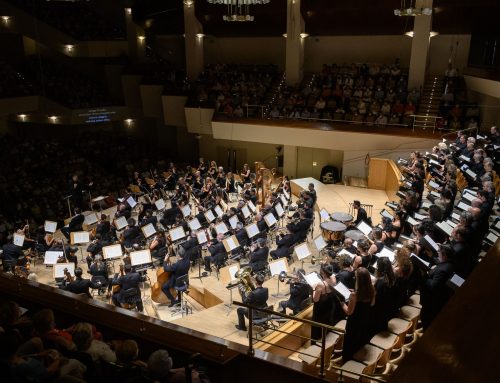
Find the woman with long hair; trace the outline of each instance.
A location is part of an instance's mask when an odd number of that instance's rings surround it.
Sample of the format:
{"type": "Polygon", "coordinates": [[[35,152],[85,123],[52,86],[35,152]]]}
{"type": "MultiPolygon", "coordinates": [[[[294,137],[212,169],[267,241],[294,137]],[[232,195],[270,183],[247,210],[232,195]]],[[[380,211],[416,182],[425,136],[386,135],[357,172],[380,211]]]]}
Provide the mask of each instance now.
{"type": "Polygon", "coordinates": [[[370,337],[369,327],[370,323],[370,308],[374,302],[375,292],[368,270],[362,266],[355,270],[356,277],[355,290],[351,293],[348,304],[342,302],[342,307],[347,317],[346,329],[342,354],[344,363],[352,358],[356,351],[369,341],[370,337]]]}
{"type": "Polygon", "coordinates": [[[395,284],[396,280],[390,260],[386,257],[380,257],[377,261],[376,280],[374,284],[375,292],[375,302],[371,310],[371,335],[374,335],[381,331],[387,330],[388,321],[396,315],[396,296],[397,292],[395,284]]]}

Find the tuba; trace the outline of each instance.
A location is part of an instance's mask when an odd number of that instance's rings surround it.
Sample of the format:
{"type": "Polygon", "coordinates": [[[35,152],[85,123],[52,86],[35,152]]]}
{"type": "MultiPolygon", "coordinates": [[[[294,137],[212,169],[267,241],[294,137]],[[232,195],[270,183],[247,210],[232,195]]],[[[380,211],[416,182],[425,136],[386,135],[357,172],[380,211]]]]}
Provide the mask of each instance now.
{"type": "Polygon", "coordinates": [[[238,287],[241,297],[243,301],[247,298],[248,294],[255,289],[255,285],[253,281],[251,276],[252,272],[252,268],[249,266],[247,266],[242,268],[235,273],[235,278],[239,279],[239,283],[238,287]]]}

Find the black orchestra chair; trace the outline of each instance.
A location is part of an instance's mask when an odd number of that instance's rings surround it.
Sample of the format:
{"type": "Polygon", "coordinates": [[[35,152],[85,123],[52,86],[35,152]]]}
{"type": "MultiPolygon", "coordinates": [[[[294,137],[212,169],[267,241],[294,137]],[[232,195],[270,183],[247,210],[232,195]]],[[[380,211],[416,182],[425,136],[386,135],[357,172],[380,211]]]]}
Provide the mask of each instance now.
{"type": "Polygon", "coordinates": [[[140,290],[134,287],[124,291],[122,294],[122,297],[124,301],[120,304],[123,308],[131,310],[137,309],[137,302],[141,299],[141,295],[140,290]]]}
{"type": "Polygon", "coordinates": [[[95,293],[97,290],[97,294],[100,295],[105,294],[107,289],[108,283],[108,281],[104,276],[100,275],[95,275],[97,276],[92,276],[91,281],[92,285],[91,290],[92,297],[95,293]]]}
{"type": "MultiPolygon", "coordinates": [[[[274,322],[276,318],[271,314],[265,313],[255,310],[253,313],[253,317],[252,326],[260,330],[256,333],[256,337],[263,336],[266,330],[275,330],[278,326],[274,322]]],[[[265,308],[271,311],[275,310],[273,305],[270,305],[265,308]]]]}

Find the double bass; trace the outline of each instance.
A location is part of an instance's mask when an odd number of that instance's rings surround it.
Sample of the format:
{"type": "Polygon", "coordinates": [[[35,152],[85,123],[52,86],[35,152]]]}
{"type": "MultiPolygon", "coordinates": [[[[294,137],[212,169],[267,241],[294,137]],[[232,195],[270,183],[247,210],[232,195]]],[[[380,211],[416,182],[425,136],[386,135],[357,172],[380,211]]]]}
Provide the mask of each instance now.
{"type": "MultiPolygon", "coordinates": [[[[157,281],[153,285],[151,291],[151,297],[152,301],[157,303],[164,304],[170,303],[169,299],[165,295],[162,290],[162,286],[172,277],[172,272],[168,270],[168,272],[164,270],[163,266],[159,266],[161,267],[156,270],[157,276],[157,281]]],[[[172,248],[169,244],[168,253],[165,258],[167,264],[171,264],[170,259],[172,255],[172,248]]],[[[177,292],[172,286],[170,290],[172,295],[176,298],[177,292]]]]}

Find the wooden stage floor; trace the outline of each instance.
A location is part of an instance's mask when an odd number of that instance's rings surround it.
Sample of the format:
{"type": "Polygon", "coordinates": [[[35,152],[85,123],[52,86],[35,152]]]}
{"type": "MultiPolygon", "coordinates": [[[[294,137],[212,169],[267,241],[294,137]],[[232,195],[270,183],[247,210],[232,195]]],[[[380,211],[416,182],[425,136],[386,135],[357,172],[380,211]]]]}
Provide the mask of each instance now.
{"type": "MultiPolygon", "coordinates": [[[[234,328],[237,321],[236,306],[228,307],[230,303],[230,293],[223,282],[219,280],[214,272],[200,279],[196,278],[199,274],[197,265],[190,270],[190,287],[198,292],[208,291],[209,295],[217,297],[220,303],[208,308],[204,307],[188,295],[186,299],[193,310],[193,313],[183,317],[179,314],[172,315],[172,310],[166,305],[161,305],[151,301],[150,296],[151,290],[150,286],[156,281],[156,270],[148,270],[149,280],[143,285],[143,298],[146,314],[177,325],[224,339],[243,344],[248,344],[247,334],[234,328]]],[[[340,185],[326,185],[312,178],[303,178],[292,181],[292,192],[296,194],[313,182],[317,191],[319,209],[324,208],[329,212],[349,212],[349,202],[357,199],[364,203],[373,205],[373,213],[372,217],[374,225],[380,221],[379,211],[383,209],[388,198],[384,191],[340,185]]],[[[279,290],[280,296],[276,296],[278,292],[278,281],[276,277],[267,280],[263,285],[269,289],[270,298],[268,304],[273,304],[276,311],[279,301],[288,299],[284,293],[288,294],[289,286],[283,283],[279,283],[279,290]]],[[[55,286],[52,274],[52,269],[39,263],[32,266],[32,270],[37,274],[39,282],[55,286]]],[[[290,271],[303,267],[306,272],[319,271],[319,263],[312,265],[309,259],[304,262],[294,261],[289,267],[290,271]]],[[[86,274],[87,266],[84,260],[86,246],[82,246],[82,251],[79,255],[79,265],[84,271],[84,277],[90,278],[90,274],[86,274]]],[[[315,212],[315,224],[313,238],[322,233],[319,227],[320,221],[318,212],[315,212]]],[[[319,258],[310,237],[308,237],[310,248],[313,255],[319,258]]],[[[238,289],[234,289],[232,298],[237,301],[241,300],[238,289]]],[[[112,215],[117,211],[116,207],[105,210],[105,213],[112,215]]],[[[94,299],[108,301],[105,297],[96,295],[94,299]]],[[[113,267],[118,271],[118,261],[113,267]]],[[[273,248],[276,246],[274,242],[269,247],[273,248]]],[[[58,230],[56,237],[62,236],[58,230]]]]}

